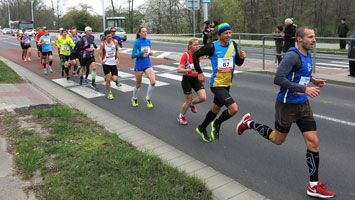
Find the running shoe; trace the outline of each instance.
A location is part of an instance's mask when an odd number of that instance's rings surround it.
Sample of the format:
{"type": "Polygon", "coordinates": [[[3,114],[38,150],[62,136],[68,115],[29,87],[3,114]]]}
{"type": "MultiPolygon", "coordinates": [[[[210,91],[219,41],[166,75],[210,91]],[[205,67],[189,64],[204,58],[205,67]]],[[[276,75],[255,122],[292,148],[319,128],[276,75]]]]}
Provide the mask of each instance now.
{"type": "Polygon", "coordinates": [[[199,112],[198,111],[195,105],[192,105],[190,106],[191,112],[195,113],[199,112]]]}
{"type": "Polygon", "coordinates": [[[49,66],[49,72],[52,73],[53,73],[53,70],[51,66],[49,66]]]}
{"type": "Polygon", "coordinates": [[[211,134],[211,138],[212,142],[214,140],[218,140],[219,138],[220,125],[215,124],[215,122],[214,120],[211,124],[211,129],[212,127],[211,134]]]}
{"type": "Polygon", "coordinates": [[[89,83],[88,79],[83,79],[83,84],[88,85],[86,84],[90,84],[89,83]]]}
{"type": "Polygon", "coordinates": [[[323,198],[331,198],[335,196],[335,193],[328,190],[325,185],[319,182],[318,181],[317,185],[313,186],[314,187],[308,186],[307,191],[307,195],[314,197],[323,198]]]}
{"type": "Polygon", "coordinates": [[[181,125],[187,125],[188,123],[184,115],[179,114],[177,118],[177,120],[180,124],[181,125]]]}
{"type": "Polygon", "coordinates": [[[93,83],[89,86],[93,89],[96,90],[98,90],[98,89],[95,83],[93,83]]]}
{"type": "Polygon", "coordinates": [[[248,113],[244,115],[241,120],[237,125],[236,128],[236,133],[237,131],[238,135],[242,135],[244,132],[246,130],[250,128],[248,125],[248,122],[253,121],[253,118],[250,113],[248,113]]]}
{"type": "Polygon", "coordinates": [[[210,139],[208,135],[206,130],[202,130],[204,131],[200,130],[200,129],[198,126],[195,130],[197,134],[201,136],[201,137],[204,142],[210,142],[210,139]]]}
{"type": "Polygon", "coordinates": [[[117,87],[121,87],[122,85],[120,82],[116,81],[115,82],[117,87]]]}
{"type": "Polygon", "coordinates": [[[29,56],[27,60],[30,61],[31,61],[31,58],[29,56]]]}
{"type": "Polygon", "coordinates": [[[45,67],[44,70],[43,70],[45,75],[47,75],[47,69],[45,67]]]}
{"type": "Polygon", "coordinates": [[[68,76],[67,75],[66,80],[69,80],[71,78],[68,76]]]}
{"type": "Polygon", "coordinates": [[[138,100],[133,98],[131,98],[131,102],[133,107],[138,107],[138,100]]]}
{"type": "Polygon", "coordinates": [[[144,99],[144,100],[146,104],[149,109],[153,108],[153,105],[150,99],[144,99]]]}
{"type": "Polygon", "coordinates": [[[109,92],[107,98],[110,100],[114,100],[114,96],[113,96],[112,92],[109,92]]]}

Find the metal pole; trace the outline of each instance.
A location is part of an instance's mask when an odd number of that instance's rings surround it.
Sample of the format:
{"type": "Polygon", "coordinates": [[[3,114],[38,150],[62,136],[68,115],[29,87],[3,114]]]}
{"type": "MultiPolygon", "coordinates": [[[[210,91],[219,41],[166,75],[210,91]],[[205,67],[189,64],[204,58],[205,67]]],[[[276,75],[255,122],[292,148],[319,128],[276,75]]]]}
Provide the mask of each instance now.
{"type": "Polygon", "coordinates": [[[10,30],[11,28],[11,21],[10,8],[10,3],[8,0],[8,17],[9,23],[8,21],[9,25],[10,30]]]}
{"type": "Polygon", "coordinates": [[[104,0],[102,0],[102,9],[103,15],[102,13],[103,19],[103,33],[105,31],[106,27],[105,21],[106,23],[105,17],[106,19],[105,15],[105,11],[104,0]]]}
{"type": "Polygon", "coordinates": [[[263,48],[262,53],[263,51],[263,61],[262,66],[264,71],[265,69],[265,35],[263,38],[262,44],[263,48]]]}
{"type": "Polygon", "coordinates": [[[207,21],[208,19],[208,3],[203,3],[203,9],[204,17],[204,21],[207,21]]]}
{"type": "Polygon", "coordinates": [[[31,0],[31,13],[32,21],[34,24],[34,18],[33,5],[33,0],[31,0]]]}
{"type": "Polygon", "coordinates": [[[192,4],[193,16],[193,37],[195,37],[195,22],[196,24],[195,19],[195,13],[194,0],[192,0],[192,4]]]}

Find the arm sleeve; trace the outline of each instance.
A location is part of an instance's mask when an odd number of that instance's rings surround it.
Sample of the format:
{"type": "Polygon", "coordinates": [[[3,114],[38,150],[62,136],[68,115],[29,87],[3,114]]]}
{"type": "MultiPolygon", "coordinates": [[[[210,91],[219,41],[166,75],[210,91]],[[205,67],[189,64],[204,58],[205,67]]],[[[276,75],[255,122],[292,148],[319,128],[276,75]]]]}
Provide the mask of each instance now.
{"type": "Polygon", "coordinates": [[[133,51],[132,49],[131,57],[132,59],[141,57],[144,53],[144,52],[139,51],[138,48],[138,41],[136,40],[133,46],[133,51]]]}
{"type": "Polygon", "coordinates": [[[299,55],[295,52],[290,52],[285,55],[277,69],[277,71],[274,80],[274,84],[278,85],[283,88],[289,89],[292,92],[305,92],[306,88],[306,86],[296,83],[292,82],[287,79],[287,75],[292,72],[293,67],[300,64],[299,60],[300,62],[299,55]]]}
{"type": "Polygon", "coordinates": [[[237,45],[235,41],[233,41],[233,44],[235,48],[237,55],[235,57],[235,63],[237,66],[241,66],[244,62],[244,59],[243,59],[239,57],[239,53],[237,45]]]}
{"type": "Polygon", "coordinates": [[[202,72],[199,62],[199,58],[202,56],[209,55],[207,56],[212,56],[214,53],[214,46],[213,44],[209,44],[207,45],[206,45],[202,47],[196,52],[194,53],[193,58],[193,62],[196,72],[200,73],[198,74],[202,73],[202,72]]]}

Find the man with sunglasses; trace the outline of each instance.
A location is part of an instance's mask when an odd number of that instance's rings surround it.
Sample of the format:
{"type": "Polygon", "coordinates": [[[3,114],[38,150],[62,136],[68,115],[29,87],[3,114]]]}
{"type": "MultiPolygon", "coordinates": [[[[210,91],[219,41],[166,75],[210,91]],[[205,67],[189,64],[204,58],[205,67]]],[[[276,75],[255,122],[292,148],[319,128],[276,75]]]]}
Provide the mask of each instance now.
{"type": "Polygon", "coordinates": [[[116,28],[115,27],[111,27],[110,32],[111,30],[112,38],[117,41],[120,47],[121,49],[122,47],[122,43],[123,41],[121,37],[117,35],[115,35],[116,33],[116,28]]]}

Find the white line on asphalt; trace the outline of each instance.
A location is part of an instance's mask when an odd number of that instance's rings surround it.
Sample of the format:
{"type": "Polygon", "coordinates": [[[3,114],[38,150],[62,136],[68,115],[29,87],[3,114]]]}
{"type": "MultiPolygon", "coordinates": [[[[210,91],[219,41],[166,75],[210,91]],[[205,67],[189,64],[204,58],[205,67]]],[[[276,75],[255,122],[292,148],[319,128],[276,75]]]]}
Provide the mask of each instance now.
{"type": "Polygon", "coordinates": [[[52,81],[66,88],[66,87],[70,87],[77,86],[80,85],[75,82],[71,80],[66,80],[66,78],[59,78],[57,79],[52,79],[52,81]]]}
{"type": "Polygon", "coordinates": [[[158,76],[166,78],[175,80],[180,81],[182,80],[182,76],[176,75],[174,74],[164,73],[162,74],[157,74],[157,76],[158,76]]]}
{"type": "MultiPolygon", "coordinates": [[[[170,84],[165,82],[160,81],[156,81],[156,85],[154,86],[158,87],[168,85],[170,84]]],[[[145,84],[149,85],[150,84],[150,80],[147,78],[143,77],[142,79],[142,83],[145,84]]],[[[135,81],[135,78],[131,78],[131,80],[135,81]]]]}
{"type": "Polygon", "coordinates": [[[131,49],[123,49],[125,50],[120,50],[119,53],[127,53],[133,50],[131,49]]]}
{"type": "Polygon", "coordinates": [[[351,126],[355,126],[355,123],[342,120],[326,116],[322,115],[314,114],[314,116],[319,118],[335,122],[351,126]]]}
{"type": "MultiPolygon", "coordinates": [[[[117,87],[115,82],[111,81],[110,84],[111,84],[111,88],[114,89],[118,90],[122,92],[128,92],[133,91],[134,87],[126,84],[121,83],[121,86],[119,87],[117,87]]],[[[105,85],[106,83],[107,82],[103,82],[99,84],[105,85]]]]}
{"type": "Polygon", "coordinates": [[[348,68],[349,66],[337,64],[325,63],[316,63],[316,65],[331,66],[337,67],[348,68]]]}
{"type": "Polygon", "coordinates": [[[174,67],[166,65],[154,65],[153,68],[158,68],[166,70],[176,70],[177,68],[178,67],[174,67]]]}
{"type": "Polygon", "coordinates": [[[98,97],[105,96],[104,94],[94,90],[85,86],[75,86],[77,87],[72,87],[68,89],[84,97],[89,99],[98,97]]]}
{"type": "Polygon", "coordinates": [[[331,63],[343,64],[348,65],[349,63],[350,62],[337,61],[331,61],[331,63]]]}
{"type": "Polygon", "coordinates": [[[327,69],[338,70],[343,70],[343,68],[335,67],[329,67],[317,66],[317,68],[327,69]]]}
{"type": "Polygon", "coordinates": [[[171,52],[163,52],[163,53],[155,57],[158,58],[163,58],[171,54],[171,52]]]}

